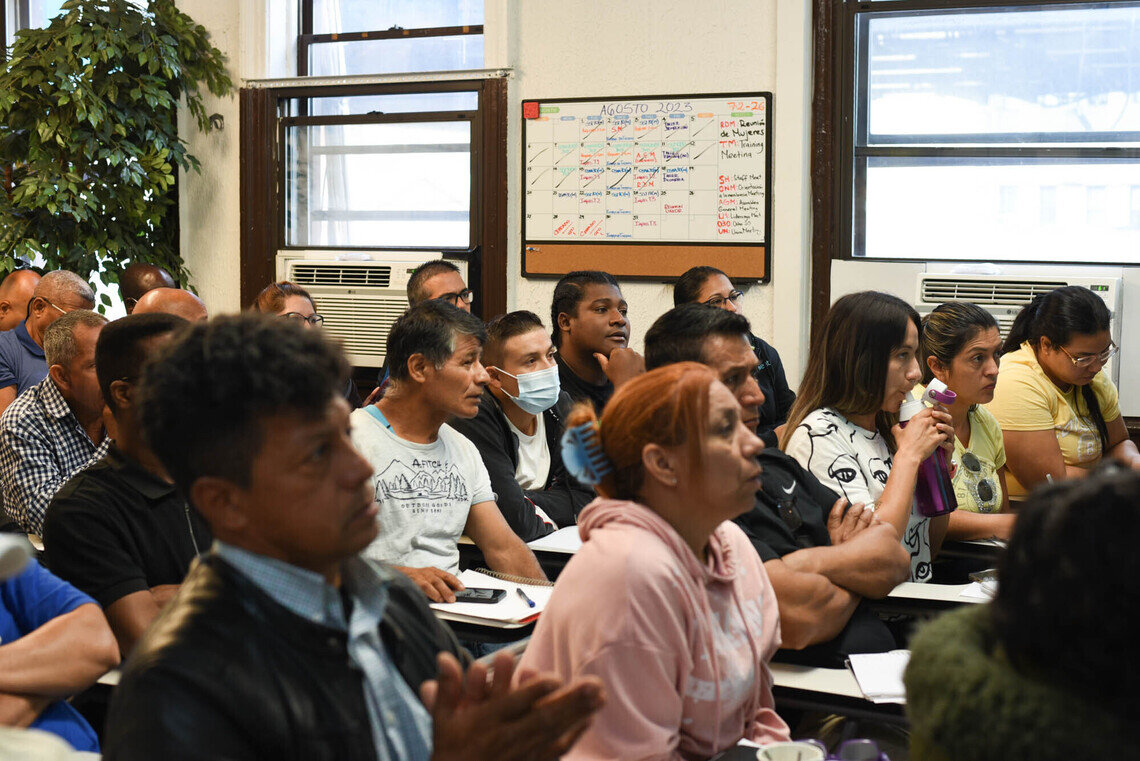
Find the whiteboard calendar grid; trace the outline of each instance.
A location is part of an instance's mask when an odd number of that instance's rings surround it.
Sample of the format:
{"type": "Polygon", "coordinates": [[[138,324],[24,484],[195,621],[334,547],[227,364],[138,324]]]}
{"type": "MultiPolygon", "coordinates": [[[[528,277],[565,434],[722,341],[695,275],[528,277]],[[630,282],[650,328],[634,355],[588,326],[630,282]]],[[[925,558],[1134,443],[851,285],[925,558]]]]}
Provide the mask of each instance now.
{"type": "Polygon", "coordinates": [[[770,135],[771,97],[768,92],[744,95],[591,100],[537,101],[537,116],[524,119],[523,242],[766,244],[769,225],[769,169],[768,140],[770,135]]]}

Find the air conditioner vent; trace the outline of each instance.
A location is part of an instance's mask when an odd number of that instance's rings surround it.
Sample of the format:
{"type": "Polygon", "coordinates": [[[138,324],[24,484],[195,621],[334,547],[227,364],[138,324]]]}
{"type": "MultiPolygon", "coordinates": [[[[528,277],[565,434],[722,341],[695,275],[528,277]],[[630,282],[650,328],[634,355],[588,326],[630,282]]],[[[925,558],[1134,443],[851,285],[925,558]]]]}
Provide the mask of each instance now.
{"type": "Polygon", "coordinates": [[[965,301],[980,305],[1023,305],[1029,303],[1034,297],[1066,285],[1066,281],[1056,281],[976,280],[957,278],[935,278],[927,277],[922,279],[921,302],[936,304],[948,301],[965,301]]]}
{"type": "Polygon", "coordinates": [[[298,263],[293,265],[292,274],[293,282],[302,286],[337,286],[386,288],[390,286],[392,270],[391,266],[375,265],[338,266],[325,263],[311,264],[298,263]]]}

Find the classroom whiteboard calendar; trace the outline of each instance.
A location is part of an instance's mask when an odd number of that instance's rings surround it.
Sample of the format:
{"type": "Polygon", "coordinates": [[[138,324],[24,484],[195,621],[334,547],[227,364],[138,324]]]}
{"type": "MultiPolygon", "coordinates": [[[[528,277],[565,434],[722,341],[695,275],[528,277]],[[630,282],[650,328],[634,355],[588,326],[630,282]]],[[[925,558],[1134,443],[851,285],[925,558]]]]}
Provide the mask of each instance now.
{"type": "MultiPolygon", "coordinates": [[[[770,92],[738,95],[640,97],[636,99],[529,101],[523,103],[523,227],[525,271],[535,273],[545,268],[529,266],[544,250],[538,244],[659,244],[646,250],[657,263],[677,259],[667,270],[677,269],[686,255],[672,251],[661,258],[658,246],[699,245],[752,246],[747,255],[762,261],[754,276],[765,277],[770,221],[770,92]]],[[[635,274],[681,274],[653,269],[662,267],[645,261],[635,274]]],[[[713,263],[707,251],[692,253],[702,263],[713,263]]],[[[632,247],[623,254],[635,259],[641,254],[632,247]]],[[[606,246],[599,249],[608,259],[614,251],[606,246]]]]}

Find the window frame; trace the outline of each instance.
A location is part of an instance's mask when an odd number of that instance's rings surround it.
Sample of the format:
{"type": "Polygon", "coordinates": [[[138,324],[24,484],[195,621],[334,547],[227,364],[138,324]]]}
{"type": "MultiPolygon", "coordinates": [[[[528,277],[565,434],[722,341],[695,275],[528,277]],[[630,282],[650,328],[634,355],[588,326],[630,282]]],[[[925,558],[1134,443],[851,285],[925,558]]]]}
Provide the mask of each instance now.
{"type": "MultiPolygon", "coordinates": [[[[831,217],[818,231],[830,230],[831,245],[821,242],[817,234],[813,243],[813,262],[820,262],[819,250],[827,247],[828,258],[874,262],[927,262],[919,258],[873,257],[854,253],[865,248],[866,160],[876,158],[911,160],[953,158],[985,160],[1004,159],[1073,159],[1140,160],[1140,147],[1063,145],[1088,140],[1088,133],[1024,133],[956,135],[876,136],[876,144],[870,144],[866,94],[868,53],[866,49],[871,12],[887,14],[921,12],[936,14],[960,12],[993,12],[1026,11],[1053,6],[1058,8],[1105,7],[1110,3],[1088,0],[957,0],[950,2],[935,0],[840,0],[831,11],[820,7],[822,0],[816,0],[815,29],[817,44],[822,38],[838,63],[831,70],[816,61],[816,103],[813,108],[815,154],[820,163],[813,162],[813,179],[822,179],[830,191],[833,207],[816,210],[831,217]],[[1049,147],[1018,144],[1047,135],[1049,147]],[[832,103],[821,103],[819,83],[831,84],[825,96],[832,103]],[[990,145],[953,145],[953,143],[986,142],[990,145]]],[[[1140,142],[1140,131],[1106,134],[1140,142]]],[[[1017,264],[1058,264],[1052,260],[1018,260],[1017,264]]],[[[815,270],[829,278],[830,263],[815,270]]],[[[813,296],[813,317],[818,312],[813,296]]],[[[1120,262],[1101,262],[1120,267],[1120,262]]]]}
{"type": "Polygon", "coordinates": [[[310,48],[314,45],[343,42],[443,37],[451,37],[467,35],[484,35],[484,24],[443,27],[424,27],[407,29],[395,26],[385,30],[374,30],[351,32],[314,34],[314,0],[300,0],[300,32],[297,39],[297,58],[298,76],[309,76],[310,48]]]}
{"type": "Polygon", "coordinates": [[[467,256],[476,250],[481,231],[477,226],[478,188],[482,186],[482,118],[483,95],[479,87],[460,87],[464,82],[445,82],[441,83],[374,85],[364,87],[369,92],[335,93],[329,92],[330,88],[322,88],[322,97],[336,96],[343,97],[375,95],[414,94],[433,92],[475,92],[479,101],[473,111],[423,111],[345,115],[309,116],[305,97],[281,98],[278,102],[278,129],[277,142],[280,159],[277,163],[280,197],[276,227],[278,235],[277,244],[279,250],[354,250],[440,251],[467,256]],[[433,245],[419,246],[346,246],[292,245],[288,243],[287,197],[285,193],[288,180],[287,132],[290,127],[409,123],[466,121],[470,126],[470,176],[468,245],[463,248],[433,245]],[[302,100],[297,115],[290,116],[282,113],[289,101],[302,100]],[[372,88],[385,88],[375,92],[372,88]]]}
{"type": "MultiPolygon", "coordinates": [[[[239,95],[241,141],[241,223],[240,274],[242,303],[250,303],[263,286],[274,279],[277,251],[289,248],[296,250],[322,250],[313,246],[285,246],[284,205],[284,168],[285,160],[282,119],[310,118],[303,107],[291,117],[286,108],[290,100],[317,97],[466,91],[478,93],[478,115],[472,122],[472,167],[471,242],[468,249],[404,247],[390,246],[353,249],[361,251],[440,251],[448,257],[465,259],[468,264],[468,285],[477,292],[476,308],[479,314],[487,317],[506,312],[507,224],[507,82],[502,74],[485,78],[410,82],[380,82],[364,84],[327,84],[292,81],[241,88],[239,95]]],[[[393,114],[409,120],[431,112],[393,114]]],[[[356,117],[334,117],[343,120],[356,117]]]]}

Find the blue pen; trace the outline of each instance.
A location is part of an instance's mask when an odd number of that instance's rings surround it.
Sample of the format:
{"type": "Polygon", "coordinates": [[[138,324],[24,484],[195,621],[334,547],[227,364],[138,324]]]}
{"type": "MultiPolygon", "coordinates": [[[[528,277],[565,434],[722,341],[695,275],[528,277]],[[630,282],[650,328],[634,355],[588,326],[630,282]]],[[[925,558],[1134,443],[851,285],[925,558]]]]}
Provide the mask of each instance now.
{"type": "Polygon", "coordinates": [[[531,608],[535,608],[535,602],[529,598],[522,588],[516,588],[516,592],[519,597],[531,608]]]}

